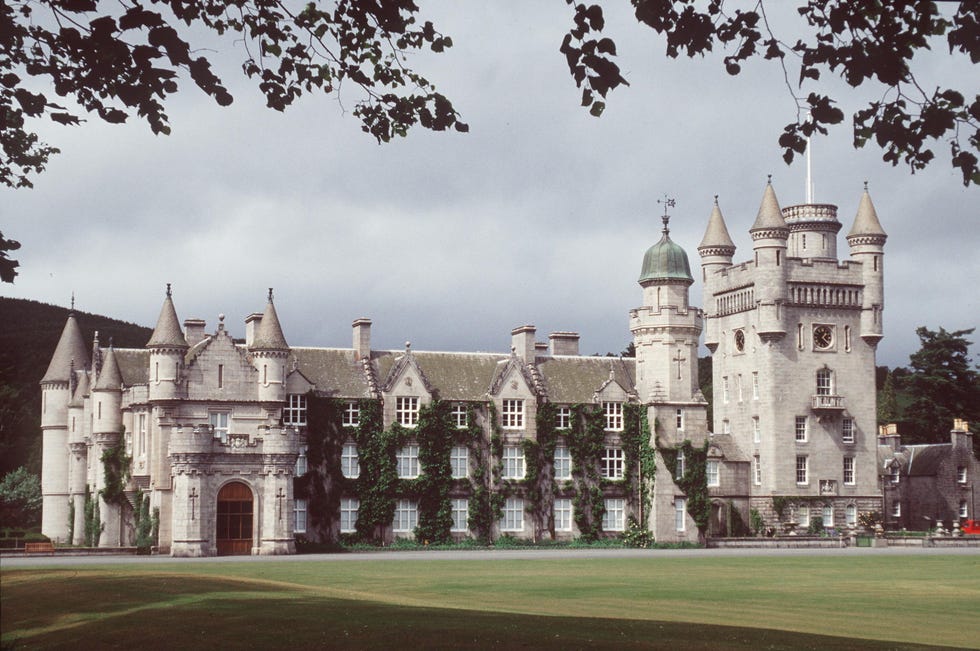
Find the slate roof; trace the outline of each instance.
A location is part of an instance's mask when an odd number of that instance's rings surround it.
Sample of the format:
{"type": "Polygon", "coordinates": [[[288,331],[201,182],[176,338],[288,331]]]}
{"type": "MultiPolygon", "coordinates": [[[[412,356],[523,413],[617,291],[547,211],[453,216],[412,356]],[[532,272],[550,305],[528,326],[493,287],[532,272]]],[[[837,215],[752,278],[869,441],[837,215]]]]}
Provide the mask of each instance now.
{"type": "Polygon", "coordinates": [[[909,454],[908,476],[932,476],[937,474],[939,464],[952,454],[952,443],[941,444],[915,445],[905,446],[909,454]]]}
{"type": "Polygon", "coordinates": [[[140,349],[114,349],[114,354],[124,386],[130,386],[142,384],[147,384],[149,380],[149,351],[140,349]]]}
{"type": "Polygon", "coordinates": [[[161,309],[155,329],[146,347],[170,347],[187,348],[187,343],[180,326],[168,285],[167,295],[161,309]]]}
{"type": "Polygon", "coordinates": [[[877,235],[884,236],[886,235],[880,223],[875,209],[867,189],[865,189],[860,201],[854,223],[847,237],[861,236],[866,235],[877,235]]]}
{"type": "Polygon", "coordinates": [[[40,383],[51,382],[69,382],[72,366],[74,360],[74,368],[79,369],[86,367],[89,363],[89,355],[77,321],[73,312],[68,315],[66,323],[46,372],[40,383]]]}
{"type": "Polygon", "coordinates": [[[728,230],[716,198],[714,204],[703,239],[697,249],[718,248],[732,249],[734,254],[735,245],[728,230]]]}
{"type": "Polygon", "coordinates": [[[614,379],[629,393],[635,393],[635,361],[631,358],[563,356],[537,358],[538,368],[544,378],[547,392],[550,402],[575,404],[592,402],[595,394],[609,379],[610,369],[613,369],[614,379]]]}
{"type": "Polygon", "coordinates": [[[107,352],[100,372],[97,379],[93,390],[103,390],[118,391],[123,383],[121,373],[116,358],[114,348],[110,347],[107,352]]]}
{"type": "Polygon", "coordinates": [[[750,232],[756,230],[783,229],[788,231],[788,227],[783,216],[780,208],[773,188],[770,181],[766,186],[762,202],[755,221],[751,227],[750,232]]]}
{"type": "Polygon", "coordinates": [[[711,447],[717,447],[726,461],[739,462],[750,462],[749,458],[736,443],[731,434],[711,434],[708,441],[710,454],[711,447]]]}
{"type": "Polygon", "coordinates": [[[77,384],[73,395],[68,405],[70,407],[84,407],[84,397],[90,394],[89,372],[84,370],[76,370],[77,384]]]}
{"type": "Polygon", "coordinates": [[[283,333],[282,328],[275,309],[270,289],[270,294],[267,304],[250,349],[255,350],[285,350],[289,348],[283,333]]]}
{"type": "Polygon", "coordinates": [[[311,382],[315,385],[317,391],[323,395],[354,398],[366,398],[371,396],[362,365],[354,357],[354,351],[350,349],[316,348],[294,347],[289,350],[297,363],[298,370],[311,382]]]}

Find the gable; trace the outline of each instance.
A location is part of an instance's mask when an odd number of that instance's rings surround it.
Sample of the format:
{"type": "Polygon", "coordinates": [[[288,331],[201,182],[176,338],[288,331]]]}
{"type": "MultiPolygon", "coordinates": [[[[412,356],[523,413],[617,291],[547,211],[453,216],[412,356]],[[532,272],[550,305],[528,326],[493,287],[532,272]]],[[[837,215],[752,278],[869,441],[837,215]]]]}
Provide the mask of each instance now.
{"type": "Polygon", "coordinates": [[[258,395],[257,372],[248,361],[242,349],[235,345],[225,331],[219,331],[216,335],[196,346],[183,372],[187,383],[187,395],[189,400],[221,401],[226,400],[256,400],[258,395]]]}

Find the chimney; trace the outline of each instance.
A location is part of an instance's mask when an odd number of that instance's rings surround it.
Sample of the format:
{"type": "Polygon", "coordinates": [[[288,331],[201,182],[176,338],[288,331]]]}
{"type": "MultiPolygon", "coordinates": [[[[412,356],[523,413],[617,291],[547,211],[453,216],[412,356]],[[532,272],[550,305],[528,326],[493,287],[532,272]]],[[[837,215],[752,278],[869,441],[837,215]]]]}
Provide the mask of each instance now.
{"type": "Polygon", "coordinates": [[[879,426],[879,444],[887,446],[893,451],[898,451],[900,444],[900,436],[897,430],[897,424],[891,423],[890,424],[879,426]]]}
{"type": "Polygon", "coordinates": [[[532,325],[523,325],[512,330],[512,348],[518,357],[522,359],[525,363],[533,363],[535,359],[535,338],[536,328],[532,325]]]}
{"type": "Polygon", "coordinates": [[[579,355],[579,333],[575,332],[561,331],[549,333],[550,346],[552,355],[570,355],[575,356],[579,355]]]}
{"type": "Polygon", "coordinates": [[[205,320],[196,318],[189,318],[184,321],[185,337],[188,345],[192,347],[207,337],[205,331],[206,325],[205,320]]]}
{"type": "Polygon", "coordinates": [[[969,423],[963,419],[955,419],[953,427],[951,431],[951,442],[953,448],[957,448],[962,447],[972,452],[973,448],[973,434],[969,429],[969,423]]]}
{"type": "Polygon", "coordinates": [[[535,356],[540,357],[549,356],[549,347],[547,343],[543,342],[535,342],[535,356]]]}
{"type": "Polygon", "coordinates": [[[355,360],[360,360],[364,358],[369,358],[371,349],[370,344],[370,333],[372,321],[368,318],[359,318],[352,322],[353,336],[353,347],[355,360]]]}
{"type": "Polygon", "coordinates": [[[246,326],[245,330],[246,346],[251,347],[255,340],[255,336],[260,326],[262,319],[262,313],[253,313],[246,317],[245,322],[246,326]]]}

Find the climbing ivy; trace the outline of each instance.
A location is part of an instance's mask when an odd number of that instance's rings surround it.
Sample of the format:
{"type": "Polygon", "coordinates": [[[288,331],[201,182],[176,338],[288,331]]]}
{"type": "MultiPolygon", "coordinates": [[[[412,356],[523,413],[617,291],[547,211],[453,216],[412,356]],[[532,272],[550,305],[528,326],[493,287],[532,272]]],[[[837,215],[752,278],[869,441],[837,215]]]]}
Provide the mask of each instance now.
{"type": "Polygon", "coordinates": [[[307,474],[298,478],[294,484],[294,491],[297,496],[305,496],[308,502],[307,537],[316,542],[333,541],[336,515],[339,511],[341,493],[350,487],[349,482],[341,473],[340,454],[345,440],[350,434],[350,430],[342,426],[343,400],[318,397],[310,391],[307,396],[307,474]]]}
{"type": "Polygon", "coordinates": [[[73,498],[69,498],[68,503],[68,532],[67,539],[69,544],[72,544],[74,540],[75,516],[75,504],[73,498]]]}
{"type": "Polygon", "coordinates": [[[397,476],[396,451],[408,441],[413,432],[394,422],[389,430],[383,430],[380,403],[372,401],[373,405],[366,415],[362,407],[360,421],[355,433],[360,465],[360,475],[357,481],[357,492],[360,503],[356,526],[357,538],[367,541],[381,542],[386,527],[391,524],[395,510],[395,498],[406,493],[412,488],[408,480],[400,480],[397,476]]]}
{"type": "Polygon", "coordinates": [[[546,531],[553,540],[555,536],[554,527],[553,501],[555,489],[553,468],[555,449],[557,445],[557,409],[553,403],[543,403],[537,407],[535,426],[536,440],[525,439],[522,443],[526,467],[524,483],[525,489],[526,511],[530,514],[533,530],[533,539],[537,542],[546,531]]]}
{"type": "Polygon", "coordinates": [[[418,524],[415,531],[416,540],[431,543],[443,543],[451,541],[452,514],[449,495],[453,482],[450,458],[456,428],[451,416],[450,403],[436,400],[420,409],[416,436],[419,446],[420,477],[414,482],[414,491],[418,498],[418,524]]]}
{"type": "Polygon", "coordinates": [[[136,495],[134,500],[135,544],[139,551],[148,552],[153,543],[152,532],[153,524],[150,515],[150,499],[149,495],[144,495],[141,489],[137,489],[136,495]]]}
{"type": "MultiPolygon", "coordinates": [[[[487,544],[492,542],[493,524],[502,517],[503,497],[492,490],[494,457],[485,447],[483,431],[476,422],[476,410],[473,406],[468,409],[466,435],[473,461],[473,471],[471,481],[471,495],[469,503],[468,527],[480,543],[487,544]]],[[[497,436],[498,448],[496,463],[501,463],[502,441],[496,419],[496,412],[493,403],[488,403],[487,417],[491,424],[492,432],[497,436]]],[[[496,470],[498,478],[501,469],[498,465],[496,470]]]]}
{"type": "Polygon", "coordinates": [[[85,532],[84,543],[86,547],[94,547],[98,546],[100,536],[104,525],[101,523],[99,501],[97,497],[93,495],[90,486],[86,485],[84,498],[85,532]]]}
{"type": "Polygon", "coordinates": [[[107,448],[102,452],[101,460],[104,471],[104,488],[100,491],[100,495],[107,504],[113,504],[122,505],[128,503],[124,493],[126,481],[128,480],[131,459],[126,453],[124,443],[120,442],[115,445],[107,448]]]}
{"type": "MultiPolygon", "coordinates": [[[[645,407],[635,403],[626,403],[624,407],[624,427],[620,437],[625,456],[624,477],[621,483],[629,502],[635,506],[637,495],[639,496],[640,514],[646,514],[650,511],[656,469],[655,452],[650,443],[650,430],[645,407]]],[[[646,528],[646,517],[636,523],[639,528],[646,528]]]]}
{"type": "Polygon", "coordinates": [[[598,463],[604,449],[605,431],[605,417],[601,405],[577,404],[572,407],[571,427],[566,436],[573,462],[573,477],[577,490],[573,501],[575,521],[583,541],[594,541],[601,531],[601,523],[605,508],[598,469],[598,463]]]}
{"type": "Polygon", "coordinates": [[[708,525],[710,513],[710,501],[708,493],[706,469],[708,440],[702,446],[696,448],[689,440],[685,440],[682,444],[674,448],[657,446],[666,466],[678,487],[684,494],[687,500],[687,510],[693,519],[698,529],[700,539],[705,537],[708,525]],[[685,465],[683,477],[677,478],[677,455],[680,450],[684,451],[685,465]]]}

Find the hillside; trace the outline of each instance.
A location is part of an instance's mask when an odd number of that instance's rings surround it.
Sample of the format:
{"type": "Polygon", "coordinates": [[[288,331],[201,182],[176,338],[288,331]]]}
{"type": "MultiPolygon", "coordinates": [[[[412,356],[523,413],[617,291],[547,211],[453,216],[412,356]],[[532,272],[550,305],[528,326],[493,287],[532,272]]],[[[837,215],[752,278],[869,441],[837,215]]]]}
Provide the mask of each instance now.
{"type": "MultiPolygon", "coordinates": [[[[40,391],[38,383],[44,374],[67,319],[68,309],[29,300],[0,297],[0,316],[4,325],[0,332],[0,476],[22,465],[27,465],[32,472],[40,473],[40,391]]],[[[104,347],[111,339],[117,347],[143,347],[153,333],[151,329],[99,315],[76,311],[76,316],[86,341],[91,342],[96,330],[104,347]]]]}

